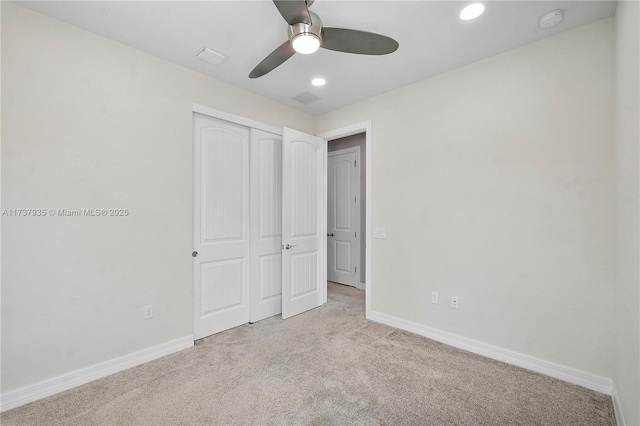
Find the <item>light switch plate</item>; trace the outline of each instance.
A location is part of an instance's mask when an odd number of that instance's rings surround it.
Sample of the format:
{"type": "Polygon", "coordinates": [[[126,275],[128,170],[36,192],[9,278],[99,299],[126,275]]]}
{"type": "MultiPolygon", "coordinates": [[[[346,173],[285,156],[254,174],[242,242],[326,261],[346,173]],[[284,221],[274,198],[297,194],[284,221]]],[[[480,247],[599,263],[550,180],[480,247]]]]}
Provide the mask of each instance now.
{"type": "Polygon", "coordinates": [[[374,228],[374,233],[373,237],[379,239],[385,239],[386,237],[386,228],[374,228]]]}

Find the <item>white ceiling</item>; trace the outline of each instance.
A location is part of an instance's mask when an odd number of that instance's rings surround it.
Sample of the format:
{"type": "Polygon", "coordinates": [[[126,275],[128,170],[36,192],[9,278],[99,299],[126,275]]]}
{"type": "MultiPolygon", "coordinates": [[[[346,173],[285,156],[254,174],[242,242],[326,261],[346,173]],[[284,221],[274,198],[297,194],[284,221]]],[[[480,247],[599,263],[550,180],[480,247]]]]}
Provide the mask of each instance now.
{"type": "Polygon", "coordinates": [[[267,75],[254,80],[248,78],[249,72],[268,54],[287,39],[287,25],[271,1],[234,1],[82,1],[29,1],[17,3],[25,7],[101,35],[204,74],[314,115],[321,114],[344,106],[561,32],[613,15],[616,7],[616,1],[484,1],[487,11],[474,21],[461,21],[458,16],[461,9],[473,1],[370,1],[316,0],[310,9],[321,17],[325,26],[349,28],[384,34],[398,40],[400,47],[394,54],[380,56],[353,55],[321,49],[313,55],[296,55],[267,75]],[[545,30],[539,29],[538,20],[544,13],[557,8],[565,10],[565,18],[558,26],[545,30]],[[217,68],[195,56],[205,45],[228,56],[228,60],[217,68]],[[319,97],[320,101],[305,105],[291,98],[306,91],[319,97]],[[314,76],[322,76],[328,81],[324,87],[316,88],[309,83],[314,76]]]}

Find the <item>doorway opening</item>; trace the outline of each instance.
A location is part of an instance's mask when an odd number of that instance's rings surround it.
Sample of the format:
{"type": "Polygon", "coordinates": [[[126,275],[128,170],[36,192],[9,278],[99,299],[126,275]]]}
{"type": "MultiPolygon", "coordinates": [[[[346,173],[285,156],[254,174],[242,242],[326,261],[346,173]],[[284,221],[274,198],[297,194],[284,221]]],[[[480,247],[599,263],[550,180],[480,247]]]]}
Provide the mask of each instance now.
{"type": "MultiPolygon", "coordinates": [[[[355,144],[354,140],[364,139],[356,144],[360,147],[360,158],[358,162],[361,167],[360,174],[360,183],[358,189],[360,193],[360,201],[358,233],[360,252],[359,260],[354,265],[358,271],[358,288],[364,287],[365,295],[365,317],[370,318],[373,289],[371,253],[372,241],[372,205],[371,201],[372,187],[372,169],[371,165],[372,151],[372,126],[371,121],[364,121],[317,135],[327,141],[327,150],[334,152],[348,147],[342,144],[355,144]]],[[[327,207],[329,194],[326,193],[327,207]]],[[[331,236],[327,236],[328,243],[331,236]]],[[[327,158],[329,161],[329,151],[327,158]]]]}

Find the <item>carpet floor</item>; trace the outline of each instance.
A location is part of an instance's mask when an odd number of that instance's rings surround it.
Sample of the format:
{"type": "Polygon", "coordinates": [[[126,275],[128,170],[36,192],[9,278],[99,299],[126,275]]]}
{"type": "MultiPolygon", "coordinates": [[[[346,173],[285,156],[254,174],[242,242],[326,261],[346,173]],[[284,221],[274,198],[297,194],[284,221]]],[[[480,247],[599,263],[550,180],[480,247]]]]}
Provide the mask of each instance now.
{"type": "Polygon", "coordinates": [[[0,417],[2,425],[165,425],[540,425],[615,425],[613,407],[609,396],[523,369],[457,349],[420,336],[364,319],[364,291],[329,283],[329,300],[326,305],[284,321],[277,317],[238,327],[198,341],[192,348],[3,413],[0,417]]]}

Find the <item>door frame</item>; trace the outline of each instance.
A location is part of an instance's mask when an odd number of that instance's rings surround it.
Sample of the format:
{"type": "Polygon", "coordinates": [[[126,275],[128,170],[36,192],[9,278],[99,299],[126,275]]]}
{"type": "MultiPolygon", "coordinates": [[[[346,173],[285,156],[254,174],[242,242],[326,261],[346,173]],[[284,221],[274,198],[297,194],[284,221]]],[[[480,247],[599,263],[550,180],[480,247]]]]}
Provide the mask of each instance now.
{"type": "MultiPolygon", "coordinates": [[[[265,131],[282,137],[284,132],[284,127],[277,127],[209,107],[194,103],[192,105],[192,124],[193,122],[193,114],[197,113],[247,127],[265,131]]],[[[327,200],[327,139],[322,137],[324,150],[322,170],[324,178],[323,186],[322,209],[323,215],[321,235],[322,241],[320,246],[324,252],[322,269],[324,278],[322,287],[323,297],[323,304],[327,304],[327,292],[326,271],[327,267],[326,258],[326,222],[327,200]]],[[[195,266],[192,266],[191,288],[192,292],[191,301],[190,305],[192,310],[191,314],[192,330],[195,330],[194,316],[195,274],[195,266]]],[[[192,164],[192,210],[195,206],[195,181],[194,164],[192,164]]],[[[195,217],[195,211],[192,211],[192,236],[194,235],[195,217]]],[[[191,137],[191,146],[193,150],[194,133],[191,137]]],[[[195,158],[192,150],[192,162],[195,158]]]]}
{"type": "MultiPolygon", "coordinates": [[[[371,312],[372,288],[373,287],[371,258],[372,236],[372,175],[372,124],[371,120],[361,122],[357,123],[318,134],[319,137],[323,138],[328,149],[329,141],[361,133],[365,133],[365,162],[366,168],[365,191],[367,201],[365,207],[365,264],[365,317],[369,320],[371,312]]],[[[325,205],[327,200],[326,181],[325,183],[325,205]]],[[[327,175],[325,170],[325,180],[327,175]]]]}
{"type": "MultiPolygon", "coordinates": [[[[354,193],[356,197],[357,211],[355,225],[356,232],[360,232],[362,220],[361,208],[362,200],[360,191],[361,183],[361,153],[360,146],[354,146],[337,150],[327,152],[327,180],[329,176],[328,158],[334,156],[340,156],[345,154],[354,153],[356,164],[355,168],[356,182],[354,193]]],[[[356,255],[355,266],[360,267],[362,253],[361,252],[361,245],[360,241],[363,241],[364,236],[362,234],[355,245],[356,255]]],[[[362,276],[362,270],[358,276],[358,281],[354,287],[363,290],[364,290],[360,277],[362,276]]],[[[327,244],[327,262],[328,264],[329,249],[327,244]]],[[[331,187],[327,186],[327,196],[331,187]]],[[[328,223],[329,213],[327,213],[327,221],[328,223]]],[[[329,273],[327,270],[327,280],[329,273]]],[[[327,205],[328,203],[328,195],[327,197],[327,205]]],[[[328,144],[331,141],[327,141],[328,144]]]]}
{"type": "Polygon", "coordinates": [[[282,137],[283,131],[283,127],[278,127],[269,125],[243,117],[228,113],[219,110],[193,103],[192,113],[198,113],[230,122],[252,128],[254,128],[278,135],[282,137]]]}

